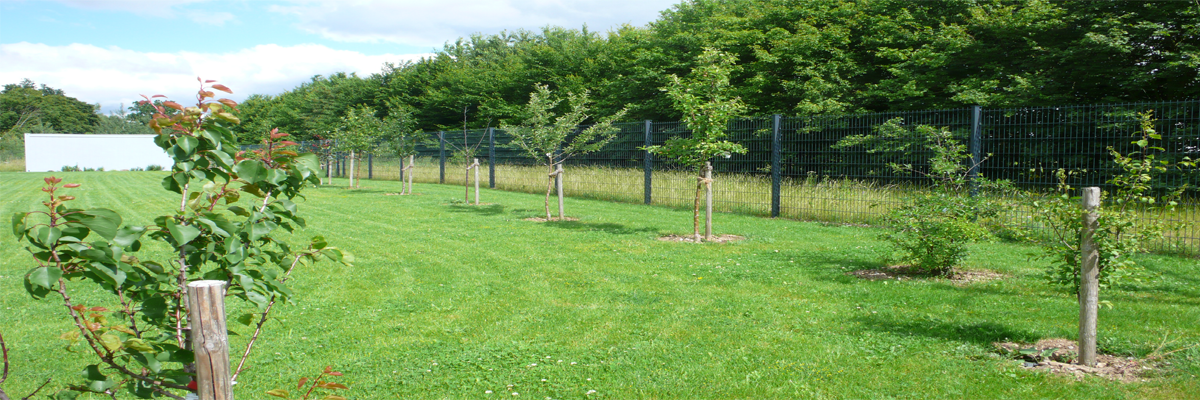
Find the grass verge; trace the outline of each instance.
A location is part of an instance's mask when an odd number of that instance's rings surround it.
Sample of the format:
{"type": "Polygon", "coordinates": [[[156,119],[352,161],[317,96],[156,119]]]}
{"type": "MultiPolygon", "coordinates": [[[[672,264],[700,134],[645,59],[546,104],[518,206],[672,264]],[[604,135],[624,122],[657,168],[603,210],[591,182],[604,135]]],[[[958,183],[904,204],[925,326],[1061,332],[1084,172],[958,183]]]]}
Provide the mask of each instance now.
{"type": "MultiPolygon", "coordinates": [[[[279,309],[235,391],[239,397],[266,398],[265,390],[292,387],[299,375],[311,376],[328,364],[343,372],[349,398],[565,398],[817,398],[1078,398],[1083,399],[1196,398],[1200,392],[1200,351],[1177,352],[1146,382],[1123,384],[1088,378],[1080,382],[1022,369],[1018,362],[997,357],[990,344],[999,341],[1034,342],[1045,337],[1075,338],[1077,305],[1071,294],[1040,281],[1042,265],[1027,260],[1031,247],[999,243],[978,244],[966,267],[1000,272],[1008,278],[963,286],[940,280],[864,281],[845,273],[879,266],[884,249],[873,229],[716,214],[716,233],[744,235],[746,240],[717,246],[658,241],[657,236],[690,232],[690,211],[568,198],[568,214],[580,221],[543,223],[524,221],[541,213],[541,196],[493,190],[483,192],[484,207],[462,204],[462,187],[422,184],[413,196],[386,196],[399,191],[399,182],[364,181],[358,191],[329,186],[311,190],[300,206],[310,225],[296,240],[319,234],[358,257],[354,268],[324,263],[295,276],[296,303],[279,309]]],[[[1103,352],[1139,357],[1153,353],[1165,337],[1180,347],[1196,343],[1200,335],[1200,268],[1194,259],[1147,255],[1138,260],[1148,268],[1142,282],[1100,293],[1114,307],[1101,310],[1099,330],[1103,352]]],[[[22,290],[22,276],[31,266],[28,256],[8,237],[0,243],[0,324],[9,343],[14,372],[4,390],[21,397],[49,377],[57,387],[70,383],[86,363],[85,353],[64,351],[59,335],[73,328],[53,301],[32,301],[22,290]]],[[[55,173],[83,186],[75,195],[82,206],[114,208],[131,223],[145,224],[153,214],[169,213],[175,201],[159,188],[157,172],[55,173]]],[[[41,174],[0,173],[0,213],[31,210],[39,205],[41,174]]],[[[242,346],[250,330],[233,323],[232,348],[242,346]]],[[[104,297],[83,290],[73,296],[92,305],[104,297]]]]}

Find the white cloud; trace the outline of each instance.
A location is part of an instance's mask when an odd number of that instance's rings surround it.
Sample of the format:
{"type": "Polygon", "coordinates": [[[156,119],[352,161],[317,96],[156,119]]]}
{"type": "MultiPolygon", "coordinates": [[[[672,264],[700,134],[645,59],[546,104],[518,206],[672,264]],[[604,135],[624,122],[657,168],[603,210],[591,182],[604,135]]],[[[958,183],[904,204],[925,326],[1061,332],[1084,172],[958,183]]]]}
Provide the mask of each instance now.
{"type": "Polygon", "coordinates": [[[448,2],[421,0],[294,0],[288,5],[271,5],[269,11],[295,16],[298,20],[297,28],[337,41],[352,42],[390,42],[421,46],[439,46],[444,43],[476,32],[489,33],[523,28],[533,30],[549,25],[578,28],[586,24],[593,30],[604,31],[624,24],[643,25],[656,19],[661,11],[675,4],[679,0],[463,0],[448,2]]]}
{"type": "Polygon", "coordinates": [[[55,46],[23,42],[0,45],[0,82],[14,83],[26,78],[35,82],[64,90],[68,95],[89,103],[100,103],[105,112],[114,111],[122,104],[129,105],[141,99],[140,95],[162,94],[185,104],[192,102],[198,86],[195,78],[214,79],[231,88],[235,94],[230,98],[240,101],[250,94],[276,94],[293,88],[315,75],[326,75],[336,72],[358,73],[361,77],[380,72],[384,62],[396,63],[418,59],[429,54],[406,54],[365,55],[357,52],[331,49],[321,45],[301,45],[286,47],[275,45],[261,45],[233,52],[219,54],[187,52],[163,53],[141,52],[113,47],[105,48],[83,44],[55,46]]]}

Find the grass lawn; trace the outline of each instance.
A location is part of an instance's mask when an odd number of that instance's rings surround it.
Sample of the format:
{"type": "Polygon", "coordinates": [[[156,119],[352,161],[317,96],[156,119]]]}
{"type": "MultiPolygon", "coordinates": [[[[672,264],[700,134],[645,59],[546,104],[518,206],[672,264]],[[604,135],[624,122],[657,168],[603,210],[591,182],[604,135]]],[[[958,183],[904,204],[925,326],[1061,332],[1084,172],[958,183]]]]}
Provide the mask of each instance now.
{"type": "MultiPolygon", "coordinates": [[[[960,286],[941,280],[863,281],[845,272],[880,267],[885,248],[875,230],[725,214],[715,215],[716,232],[745,235],[744,242],[699,245],[655,240],[663,234],[691,232],[691,211],[568,198],[566,213],[580,221],[540,223],[523,220],[541,214],[540,195],[484,190],[481,207],[462,204],[462,187],[418,183],[413,196],[385,196],[399,190],[399,182],[364,181],[360,190],[326,187],[310,190],[300,210],[310,224],[294,241],[318,234],[358,257],[354,268],[327,262],[297,274],[291,284],[297,293],[295,305],[279,308],[234,392],[239,399],[266,398],[265,390],[294,387],[296,378],[313,375],[328,364],[346,374],[338,380],[353,389],[342,394],[351,399],[454,399],[803,398],[807,399],[994,398],[1163,399],[1200,398],[1200,348],[1176,352],[1145,382],[1123,384],[1088,377],[1081,381],[1026,370],[994,354],[992,342],[1076,337],[1078,308],[1072,295],[1039,280],[1043,265],[1027,259],[1033,247],[1001,243],[979,244],[965,266],[1005,273],[1006,279],[960,286]]],[[[1200,342],[1200,266],[1196,259],[1146,255],[1138,258],[1147,268],[1139,283],[1100,292],[1113,307],[1100,310],[1101,352],[1143,357],[1167,340],[1164,352],[1200,342]]],[[[67,352],[59,335],[73,329],[57,302],[31,300],[22,287],[23,276],[33,264],[5,230],[0,246],[0,329],[9,345],[13,371],[3,389],[20,398],[49,377],[53,388],[72,383],[86,362],[85,352],[67,352]]],[[[176,200],[161,189],[157,172],[77,172],[55,174],[85,186],[72,192],[79,206],[111,208],[125,215],[127,223],[146,224],[153,215],[169,213],[176,200]]],[[[0,216],[39,207],[42,173],[0,173],[0,216]]],[[[229,322],[240,335],[230,339],[236,354],[251,330],[229,322]]],[[[98,293],[73,293],[89,305],[104,305],[98,293]]]]}

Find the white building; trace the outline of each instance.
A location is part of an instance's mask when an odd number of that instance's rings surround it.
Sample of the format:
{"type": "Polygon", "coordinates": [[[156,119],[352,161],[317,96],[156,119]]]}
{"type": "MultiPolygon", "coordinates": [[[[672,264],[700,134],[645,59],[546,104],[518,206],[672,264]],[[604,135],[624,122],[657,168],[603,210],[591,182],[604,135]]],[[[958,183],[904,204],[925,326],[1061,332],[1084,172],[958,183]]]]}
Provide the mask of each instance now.
{"type": "Polygon", "coordinates": [[[27,172],[59,171],[65,166],[111,170],[126,170],[154,165],[169,168],[174,163],[164,150],[155,145],[154,138],[158,135],[74,134],[25,134],[25,160],[27,172]]]}

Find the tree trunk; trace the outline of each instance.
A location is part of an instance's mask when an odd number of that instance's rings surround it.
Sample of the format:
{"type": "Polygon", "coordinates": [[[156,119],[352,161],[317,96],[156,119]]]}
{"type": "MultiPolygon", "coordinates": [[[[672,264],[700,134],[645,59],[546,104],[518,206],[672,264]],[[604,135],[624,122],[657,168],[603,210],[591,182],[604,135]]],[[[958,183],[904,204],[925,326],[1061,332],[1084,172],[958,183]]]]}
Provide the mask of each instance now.
{"type": "Polygon", "coordinates": [[[190,333],[192,346],[194,351],[196,368],[197,393],[202,400],[232,400],[229,357],[228,352],[229,348],[224,303],[224,281],[207,280],[188,283],[187,295],[189,302],[189,326],[193,329],[190,333]]]}
{"type": "Polygon", "coordinates": [[[561,163],[557,167],[556,172],[555,181],[557,189],[558,203],[558,215],[560,220],[564,220],[564,215],[563,174],[564,172],[561,163]]]}
{"type": "Polygon", "coordinates": [[[327,173],[328,183],[330,185],[332,185],[333,169],[333,160],[331,156],[327,161],[326,165],[327,169],[327,173]]]}
{"type": "Polygon", "coordinates": [[[712,176],[712,167],[711,162],[707,162],[704,171],[705,185],[705,199],[706,203],[705,226],[705,234],[704,241],[712,241],[712,215],[713,203],[712,176]]]}
{"type": "Polygon", "coordinates": [[[349,169],[348,173],[349,181],[349,187],[354,189],[355,185],[355,154],[352,150],[349,155],[349,169]]]}

